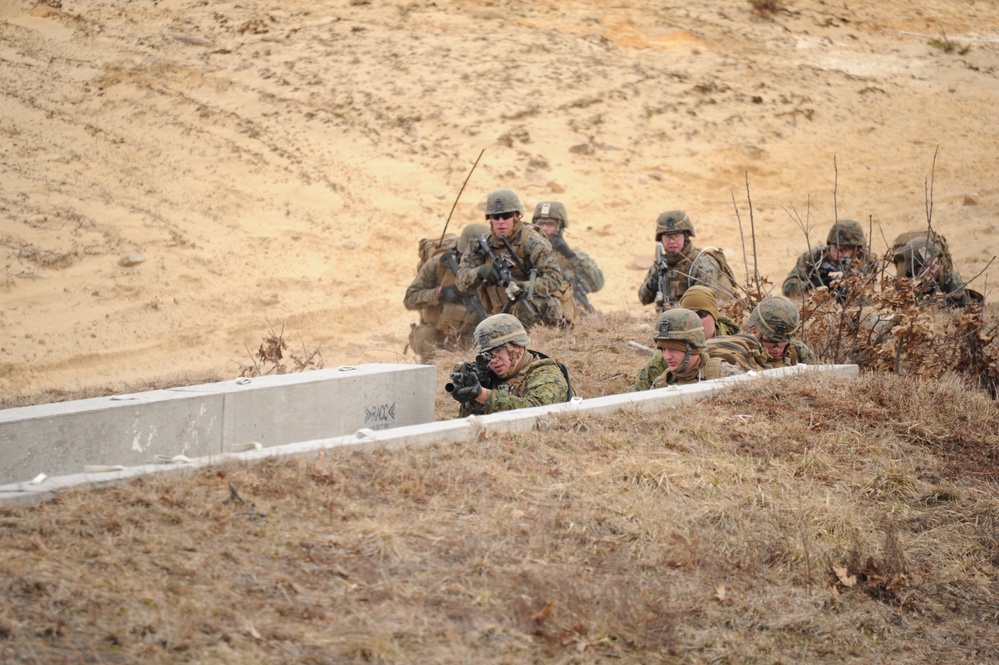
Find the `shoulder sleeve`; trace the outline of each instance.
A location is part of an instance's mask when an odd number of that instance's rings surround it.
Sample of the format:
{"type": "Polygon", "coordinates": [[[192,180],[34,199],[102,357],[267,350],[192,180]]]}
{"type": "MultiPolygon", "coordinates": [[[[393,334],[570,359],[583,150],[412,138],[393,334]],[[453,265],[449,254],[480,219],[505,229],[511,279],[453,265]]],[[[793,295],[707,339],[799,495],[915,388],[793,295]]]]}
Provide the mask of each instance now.
{"type": "Polygon", "coordinates": [[[467,292],[472,290],[478,280],[477,268],[484,264],[484,259],[479,252],[474,251],[475,245],[470,244],[467,250],[462,254],[457,275],[455,281],[459,290],[467,292]]]}
{"type": "Polygon", "coordinates": [[[519,396],[507,391],[499,390],[493,390],[489,395],[484,405],[486,411],[490,413],[564,402],[568,400],[568,385],[561,370],[555,362],[551,360],[537,364],[534,368],[529,368],[523,391],[523,395],[519,396]]]}
{"type": "Polygon", "coordinates": [[[661,352],[656,352],[647,362],[638,375],[634,390],[639,391],[649,390],[658,377],[668,370],[668,366],[661,352]]]}
{"type": "Polygon", "coordinates": [[[407,310],[419,310],[439,303],[436,293],[436,289],[438,285],[437,272],[439,265],[439,258],[435,257],[426,262],[420,269],[416,277],[407,290],[404,299],[404,305],[407,310]]]}

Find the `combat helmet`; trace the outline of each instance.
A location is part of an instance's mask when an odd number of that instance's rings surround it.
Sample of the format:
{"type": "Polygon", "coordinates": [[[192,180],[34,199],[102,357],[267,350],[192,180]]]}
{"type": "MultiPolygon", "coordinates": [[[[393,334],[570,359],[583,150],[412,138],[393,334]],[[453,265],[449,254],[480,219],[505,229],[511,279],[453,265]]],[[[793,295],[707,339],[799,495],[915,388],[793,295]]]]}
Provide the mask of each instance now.
{"type": "Polygon", "coordinates": [[[895,239],[892,246],[892,260],[895,265],[897,276],[902,277],[906,276],[908,264],[905,258],[905,248],[912,239],[921,238],[932,240],[939,244],[944,256],[948,255],[946,238],[935,230],[930,228],[924,228],[919,230],[900,233],[895,239]]]}
{"type": "Polygon", "coordinates": [[[688,350],[704,350],[706,346],[703,326],[700,319],[694,311],[682,308],[672,308],[659,315],[654,325],[653,338],[656,342],[668,341],[681,342],[685,344],[688,350]]]}
{"type": "Polygon", "coordinates": [[[903,257],[906,276],[913,277],[919,276],[932,260],[944,256],[944,251],[941,243],[924,237],[915,237],[904,246],[903,257]]]}
{"type": "Polygon", "coordinates": [[[517,212],[523,215],[524,210],[520,200],[516,193],[508,189],[500,189],[490,193],[487,198],[485,210],[487,220],[489,215],[510,212],[517,212]]]}
{"type": "Polygon", "coordinates": [[[794,302],[784,296],[772,296],[762,299],[751,314],[746,324],[748,328],[756,328],[760,333],[773,340],[780,342],[787,342],[797,331],[800,320],[798,309],[794,302]]]}
{"type": "Polygon", "coordinates": [[[560,232],[568,227],[568,218],[565,206],[559,202],[549,201],[551,202],[541,202],[537,204],[533,214],[532,223],[537,224],[542,220],[549,219],[558,222],[560,232]]]}
{"type": "Polygon", "coordinates": [[[530,338],[518,318],[508,313],[501,313],[490,316],[479,323],[474,330],[473,335],[477,353],[487,352],[509,343],[524,347],[530,343],[530,338]]]}
{"type": "Polygon", "coordinates": [[[695,235],[694,228],[691,219],[685,211],[681,210],[671,210],[660,214],[656,221],[656,227],[655,238],[658,242],[663,234],[678,232],[684,232],[693,238],[695,235]]]}
{"type": "Polygon", "coordinates": [[[472,243],[480,236],[491,233],[488,224],[468,224],[463,230],[458,239],[456,247],[460,254],[464,254],[472,243]]]}
{"type": "Polygon", "coordinates": [[[859,222],[852,220],[838,220],[831,228],[827,237],[826,245],[840,245],[861,247],[862,248],[866,246],[866,241],[863,229],[859,222]]]}

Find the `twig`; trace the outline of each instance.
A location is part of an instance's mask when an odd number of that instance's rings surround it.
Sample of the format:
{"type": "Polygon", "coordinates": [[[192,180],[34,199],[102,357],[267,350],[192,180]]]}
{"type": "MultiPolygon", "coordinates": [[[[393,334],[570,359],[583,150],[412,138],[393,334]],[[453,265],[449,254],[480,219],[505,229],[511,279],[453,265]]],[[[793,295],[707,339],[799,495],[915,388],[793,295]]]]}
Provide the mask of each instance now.
{"type": "Polygon", "coordinates": [[[745,173],[745,179],[747,195],[747,199],[749,207],[749,211],[751,234],[751,239],[753,244],[754,266],[754,281],[757,287],[757,291],[759,292],[759,284],[760,280],[756,258],[758,256],[756,247],[755,226],[754,216],[749,186],[748,175],[748,170],[745,173]]]}
{"type": "Polygon", "coordinates": [[[484,154],[485,148],[483,148],[476,159],[465,179],[458,193],[447,218],[441,237],[437,244],[437,248],[441,247],[445,235],[451,218],[462,193],[483,154],[484,154]]]}
{"type": "Polygon", "coordinates": [[[837,159],[835,155],[834,156],[834,223],[839,222],[838,209],[838,168],[837,159]]]}
{"type": "Polygon", "coordinates": [[[935,164],[939,146],[937,146],[934,151],[931,167],[931,175],[927,183],[924,180],[925,204],[928,229],[932,230],[933,193],[933,189],[935,174],[935,164]]]}
{"type": "MultiPolygon", "coordinates": [[[[750,283],[750,278],[748,266],[748,261],[746,249],[746,245],[741,218],[736,201],[734,197],[734,189],[730,189],[733,205],[737,219],[744,261],[744,267],[746,275],[746,282],[750,283]]],[[[754,258],[754,264],[755,262],[755,256],[754,258]]]]}

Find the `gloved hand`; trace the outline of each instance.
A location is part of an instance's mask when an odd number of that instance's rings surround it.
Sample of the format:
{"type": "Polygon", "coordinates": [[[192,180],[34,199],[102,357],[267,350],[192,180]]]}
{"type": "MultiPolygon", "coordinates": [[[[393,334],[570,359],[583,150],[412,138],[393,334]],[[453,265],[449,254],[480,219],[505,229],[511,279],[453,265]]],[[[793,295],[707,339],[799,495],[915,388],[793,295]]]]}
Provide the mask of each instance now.
{"type": "Polygon", "coordinates": [[[476,271],[479,278],[484,282],[491,285],[494,285],[498,283],[500,278],[497,270],[490,262],[478,267],[476,271]]]}
{"type": "Polygon", "coordinates": [[[476,375],[471,374],[466,377],[463,385],[454,389],[450,394],[455,400],[462,404],[465,404],[475,400],[481,393],[483,389],[476,375]]]}
{"type": "Polygon", "coordinates": [[[509,299],[515,300],[519,294],[526,291],[529,285],[527,282],[512,282],[506,287],[506,292],[509,299]]]}
{"type": "Polygon", "coordinates": [[[647,290],[653,292],[659,292],[660,280],[660,276],[658,271],[650,271],[645,282],[644,287],[647,290]]]}
{"type": "Polygon", "coordinates": [[[462,295],[458,288],[454,285],[450,285],[448,286],[441,287],[438,300],[446,303],[463,303],[462,295]]]}
{"type": "Polygon", "coordinates": [[[567,258],[572,259],[576,257],[575,253],[567,244],[562,235],[551,236],[552,243],[555,250],[567,258]]]}

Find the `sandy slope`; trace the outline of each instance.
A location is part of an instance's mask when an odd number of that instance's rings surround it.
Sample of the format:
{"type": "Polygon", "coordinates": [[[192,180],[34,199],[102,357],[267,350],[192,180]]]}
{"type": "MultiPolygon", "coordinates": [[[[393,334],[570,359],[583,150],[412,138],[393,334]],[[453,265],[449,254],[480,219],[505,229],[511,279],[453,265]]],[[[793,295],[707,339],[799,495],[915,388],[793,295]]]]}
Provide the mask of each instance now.
{"type": "Polygon", "coordinates": [[[741,274],[743,261],[733,195],[748,235],[747,175],[751,191],[760,271],[778,283],[807,243],[792,216],[811,217],[813,242],[822,239],[835,213],[875,224],[876,250],[899,231],[926,223],[925,194],[936,149],[933,223],[948,236],[965,277],[980,272],[999,249],[995,219],[999,203],[999,12],[992,1],[877,0],[865,3],[795,0],[772,20],[753,15],[748,4],[728,0],[605,2],[290,0],[115,2],[108,0],[0,1],[0,394],[130,383],[180,372],[234,374],[272,321],[311,348],[322,342],[327,365],[400,360],[411,315],[401,303],[414,271],[416,239],[438,233],[475,156],[486,150],[450,222],[453,229],[481,218],[480,205],[491,188],[511,187],[530,205],[545,199],[561,199],[570,210],[569,240],[598,258],[609,285],[592,298],[599,308],[645,314],[634,293],[653,252],[651,229],[659,211],[680,207],[692,214],[701,245],[722,245],[741,274]],[[927,43],[936,37],[957,47],[950,53],[927,43]],[[141,264],[121,265],[131,252],[143,255],[141,264]]]}

